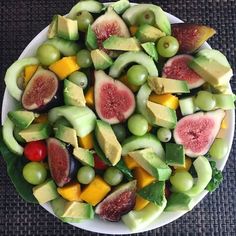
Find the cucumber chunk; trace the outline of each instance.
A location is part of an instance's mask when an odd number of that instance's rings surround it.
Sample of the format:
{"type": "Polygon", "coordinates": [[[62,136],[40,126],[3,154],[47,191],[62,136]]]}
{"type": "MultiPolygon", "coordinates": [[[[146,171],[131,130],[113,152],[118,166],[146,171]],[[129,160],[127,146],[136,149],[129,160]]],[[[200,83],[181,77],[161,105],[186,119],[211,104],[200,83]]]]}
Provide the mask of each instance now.
{"type": "Polygon", "coordinates": [[[35,65],[39,64],[39,60],[35,57],[30,57],[26,58],[20,59],[14,62],[8,69],[5,75],[5,78],[4,78],[6,85],[7,89],[12,97],[19,101],[21,100],[22,92],[22,90],[18,87],[17,82],[18,79],[20,75],[24,68],[25,67],[29,65],[35,65]]]}
{"type": "Polygon", "coordinates": [[[3,137],[3,139],[6,145],[9,149],[11,151],[15,154],[18,155],[22,155],[23,153],[23,147],[20,145],[18,143],[13,135],[14,125],[12,121],[8,118],[4,122],[2,131],[3,137]]]}

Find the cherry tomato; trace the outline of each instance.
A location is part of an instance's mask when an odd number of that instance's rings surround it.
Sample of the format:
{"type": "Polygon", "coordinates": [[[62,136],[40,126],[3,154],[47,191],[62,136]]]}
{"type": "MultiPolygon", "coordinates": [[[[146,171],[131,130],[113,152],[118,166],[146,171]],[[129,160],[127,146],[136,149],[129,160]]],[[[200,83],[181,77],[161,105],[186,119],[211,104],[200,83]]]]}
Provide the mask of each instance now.
{"type": "Polygon", "coordinates": [[[95,169],[104,170],[108,167],[107,166],[100,158],[97,154],[92,155],[94,156],[94,162],[95,166],[94,167],[95,169]]]}
{"type": "Polygon", "coordinates": [[[40,141],[34,141],[27,143],[24,149],[24,154],[27,159],[31,161],[38,162],[39,162],[45,159],[47,155],[47,149],[46,145],[44,141],[38,140],[40,141]]]}

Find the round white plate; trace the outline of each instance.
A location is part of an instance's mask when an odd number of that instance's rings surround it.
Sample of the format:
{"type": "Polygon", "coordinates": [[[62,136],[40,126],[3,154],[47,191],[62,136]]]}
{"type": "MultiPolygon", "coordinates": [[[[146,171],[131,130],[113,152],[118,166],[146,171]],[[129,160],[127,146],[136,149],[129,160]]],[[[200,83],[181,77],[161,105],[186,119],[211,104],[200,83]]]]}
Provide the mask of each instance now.
{"type": "MultiPolygon", "coordinates": [[[[95,232],[107,234],[129,234],[134,233],[129,230],[122,222],[116,223],[109,222],[101,220],[97,217],[93,220],[89,221],[85,221],[82,223],[71,223],[76,227],[90,231],[95,232]]],[[[232,144],[235,126],[235,116],[234,111],[227,111],[226,120],[228,127],[224,132],[221,131],[219,135],[227,140],[230,148],[225,158],[217,162],[217,167],[221,170],[223,170],[229,155],[232,144]]],[[[143,232],[157,228],[165,225],[177,219],[187,212],[165,212],[149,226],[139,231],[134,232],[143,232]]],[[[47,27],[39,33],[28,45],[24,50],[18,59],[35,55],[35,53],[39,45],[40,45],[47,39],[47,35],[48,27],[47,27]]],[[[9,94],[5,89],[2,107],[2,123],[3,123],[9,111],[14,110],[15,105],[15,101],[9,94]]],[[[171,23],[178,23],[182,22],[179,18],[167,13],[167,15],[171,23]]],[[[206,195],[208,191],[204,191],[204,192],[194,199],[195,205],[203,199],[206,195]]],[[[54,215],[50,204],[45,204],[41,206],[49,212],[54,215]]],[[[211,48],[206,42],[203,46],[203,48],[211,48]]]]}

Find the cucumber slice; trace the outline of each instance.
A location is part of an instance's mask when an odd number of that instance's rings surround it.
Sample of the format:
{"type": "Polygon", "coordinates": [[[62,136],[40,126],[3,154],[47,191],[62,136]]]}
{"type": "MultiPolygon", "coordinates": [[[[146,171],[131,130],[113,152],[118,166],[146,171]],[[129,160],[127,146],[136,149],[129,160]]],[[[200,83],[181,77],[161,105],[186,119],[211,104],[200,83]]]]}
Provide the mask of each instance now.
{"type": "Polygon", "coordinates": [[[138,4],[127,9],[122,16],[123,19],[130,25],[135,25],[138,17],[146,11],[151,11],[154,13],[155,17],[155,22],[157,27],[168,35],[171,35],[171,27],[170,23],[166,14],[159,6],[152,4],[138,4]]]}
{"type": "Polygon", "coordinates": [[[72,42],[74,41],[67,40],[60,38],[55,37],[55,38],[50,39],[45,42],[44,44],[48,44],[53,46],[59,50],[61,54],[63,54],[65,56],[72,56],[76,55],[79,50],[80,50],[80,45],[79,47],[78,43],[72,42]]]}
{"type": "Polygon", "coordinates": [[[109,74],[110,76],[114,78],[118,78],[124,69],[126,67],[131,63],[135,63],[143,65],[147,70],[150,76],[158,76],[158,71],[154,62],[152,58],[147,55],[146,53],[142,52],[128,52],[121,54],[114,62],[110,69],[109,74]]]}
{"type": "Polygon", "coordinates": [[[145,117],[149,124],[152,124],[153,122],[151,114],[149,114],[149,111],[147,109],[147,102],[150,95],[152,91],[150,87],[149,87],[147,83],[145,83],[139,90],[136,97],[136,100],[138,112],[139,112],[145,117]]]}
{"type": "Polygon", "coordinates": [[[186,97],[188,98],[184,98],[179,100],[179,104],[181,112],[181,113],[183,116],[192,114],[197,111],[200,110],[199,108],[195,106],[194,101],[194,97],[186,97]]]}
{"type": "Polygon", "coordinates": [[[126,156],[128,153],[139,149],[150,148],[163,160],[165,156],[165,153],[163,148],[160,142],[154,135],[150,134],[146,134],[142,136],[132,136],[128,138],[123,142],[122,147],[122,156],[126,156]]]}
{"type": "Polygon", "coordinates": [[[20,145],[18,143],[13,135],[14,125],[12,121],[8,118],[4,122],[2,131],[3,137],[3,139],[6,145],[9,149],[10,151],[19,156],[23,154],[23,147],[20,145]]]}
{"type": "Polygon", "coordinates": [[[216,101],[216,107],[219,108],[226,110],[235,109],[235,103],[234,105],[235,99],[235,95],[233,94],[214,94],[214,97],[216,101]]]}
{"type": "Polygon", "coordinates": [[[48,114],[48,118],[50,123],[53,123],[58,119],[62,117],[66,118],[72,125],[75,130],[76,130],[77,136],[82,137],[86,136],[87,135],[95,129],[96,120],[96,116],[92,110],[87,107],[67,106],[62,106],[60,107],[56,107],[50,110],[48,114]]]}
{"type": "Polygon", "coordinates": [[[165,198],[164,199],[161,205],[157,205],[152,203],[149,203],[146,207],[139,211],[137,211],[133,210],[123,216],[122,217],[122,221],[133,231],[137,231],[141,229],[144,229],[156,219],[160,216],[166,206],[167,202],[165,198]]]}
{"type": "Polygon", "coordinates": [[[210,181],[212,177],[212,169],[208,159],[203,156],[199,156],[193,163],[195,169],[197,173],[198,178],[197,181],[191,189],[185,192],[184,193],[191,197],[194,197],[200,194],[206,187],[210,181]]]}
{"type": "Polygon", "coordinates": [[[120,0],[116,2],[111,5],[116,13],[119,14],[121,14],[130,7],[130,4],[128,0],[120,0]]]}
{"type": "Polygon", "coordinates": [[[87,11],[93,13],[100,13],[104,7],[103,4],[97,1],[89,0],[91,1],[82,1],[78,2],[75,6],[73,6],[68,15],[68,18],[75,19],[76,16],[79,12],[83,11],[87,11]]]}
{"type": "Polygon", "coordinates": [[[5,80],[6,86],[11,96],[17,100],[18,101],[20,101],[23,92],[22,91],[17,85],[17,81],[20,75],[20,74],[26,66],[31,65],[36,65],[40,63],[36,57],[29,57],[27,58],[20,59],[16,61],[7,69],[4,80],[5,80]]]}

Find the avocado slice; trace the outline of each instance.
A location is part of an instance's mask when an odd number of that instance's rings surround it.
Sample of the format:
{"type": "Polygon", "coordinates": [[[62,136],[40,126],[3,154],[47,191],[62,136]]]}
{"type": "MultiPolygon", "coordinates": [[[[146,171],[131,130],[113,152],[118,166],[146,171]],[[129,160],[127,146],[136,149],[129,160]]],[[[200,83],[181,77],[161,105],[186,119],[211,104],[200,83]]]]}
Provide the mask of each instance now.
{"type": "Polygon", "coordinates": [[[166,155],[165,159],[167,164],[171,166],[180,166],[184,167],[185,165],[185,154],[183,145],[178,144],[174,143],[166,143],[166,155]]]}
{"type": "Polygon", "coordinates": [[[32,124],[25,129],[21,130],[19,133],[20,136],[27,142],[35,141],[40,140],[46,139],[50,136],[51,130],[50,126],[46,123],[39,123],[35,124],[32,124]]]}
{"type": "Polygon", "coordinates": [[[87,11],[91,13],[100,13],[103,9],[104,5],[101,3],[97,1],[91,0],[87,1],[80,1],[75,5],[73,6],[68,15],[68,18],[73,19],[75,19],[78,14],[79,13],[83,11],[87,11]]]}
{"type": "Polygon", "coordinates": [[[156,48],[155,43],[151,42],[148,42],[141,44],[142,47],[147,54],[153,58],[153,60],[157,62],[158,60],[158,54],[156,48]]]}
{"type": "Polygon", "coordinates": [[[96,70],[104,70],[111,66],[113,63],[112,59],[108,56],[108,54],[101,50],[97,49],[91,51],[91,56],[94,66],[96,70]]]}
{"type": "Polygon", "coordinates": [[[205,80],[214,87],[216,87],[224,85],[229,83],[229,81],[233,75],[232,69],[223,65],[216,60],[207,58],[208,57],[203,56],[199,56],[189,62],[189,67],[195,71],[198,74],[205,80]]]}
{"type": "Polygon", "coordinates": [[[122,54],[115,60],[113,64],[110,68],[109,75],[114,78],[118,78],[121,74],[125,67],[132,63],[135,63],[143,65],[147,70],[150,76],[158,76],[158,71],[156,66],[153,60],[145,53],[140,51],[141,52],[126,52],[122,54]]]}
{"type": "Polygon", "coordinates": [[[175,128],[177,121],[176,111],[170,108],[159,104],[149,101],[147,103],[147,108],[150,113],[152,117],[152,124],[155,125],[171,129],[175,128]]]}
{"type": "Polygon", "coordinates": [[[77,21],[76,20],[72,20],[59,15],[58,14],[57,23],[57,34],[58,36],[67,40],[70,40],[75,41],[79,39],[79,34],[77,21]]]}
{"type": "Polygon", "coordinates": [[[187,195],[188,194],[182,193],[172,193],[168,199],[167,205],[165,209],[165,211],[172,211],[176,212],[181,211],[188,211],[192,209],[193,207],[193,203],[192,198],[187,195]]]}
{"type": "Polygon", "coordinates": [[[140,42],[143,43],[150,42],[154,42],[154,43],[160,38],[166,35],[165,33],[153,26],[146,24],[142,24],[144,25],[139,26],[137,31],[135,35],[140,42]]]}
{"type": "Polygon", "coordinates": [[[115,36],[111,36],[103,42],[103,47],[106,49],[111,50],[128,51],[140,51],[140,47],[139,43],[135,37],[130,37],[130,38],[115,36]]]}
{"type": "Polygon", "coordinates": [[[82,148],[78,147],[76,148],[74,148],[73,153],[74,157],[75,157],[84,165],[88,165],[92,167],[94,167],[94,158],[91,152],[87,149],[82,148]]]}
{"type": "Polygon", "coordinates": [[[140,150],[127,153],[131,157],[143,168],[150,174],[156,178],[159,180],[157,181],[163,181],[168,180],[170,176],[172,171],[171,171],[170,167],[167,166],[164,161],[162,161],[160,157],[150,148],[140,150]]]}
{"type": "Polygon", "coordinates": [[[26,128],[32,123],[36,116],[33,112],[24,110],[17,110],[15,111],[10,111],[8,114],[8,116],[13,123],[18,127],[22,129],[24,129],[26,128]]]}
{"type": "Polygon", "coordinates": [[[54,15],[51,23],[49,26],[48,34],[47,35],[49,39],[56,37],[57,35],[58,15],[54,15]]]}
{"type": "Polygon", "coordinates": [[[153,91],[157,94],[176,93],[190,93],[187,82],[182,80],[178,80],[165,78],[155,77],[149,77],[148,80],[148,84],[153,91]]]}
{"type": "Polygon", "coordinates": [[[167,202],[165,198],[164,198],[161,205],[157,205],[153,203],[149,203],[146,207],[139,211],[137,211],[133,210],[126,214],[122,216],[122,220],[129,229],[133,231],[137,231],[143,229],[144,229],[160,216],[164,210],[164,209],[166,206],[167,202]]]}
{"type": "Polygon", "coordinates": [[[14,130],[14,123],[7,117],[3,124],[2,133],[4,142],[11,152],[12,152],[17,155],[21,156],[23,154],[23,150],[24,150],[22,146],[18,143],[13,134],[14,130]]]}
{"type": "Polygon", "coordinates": [[[152,149],[157,155],[159,157],[163,160],[164,160],[165,154],[164,150],[160,142],[157,138],[157,137],[152,134],[149,133],[142,136],[131,136],[125,140],[122,144],[122,156],[125,156],[130,152],[140,149],[148,148],[152,148],[152,149]]]}
{"type": "Polygon", "coordinates": [[[60,195],[57,193],[57,189],[56,185],[52,179],[48,179],[47,181],[41,184],[34,187],[33,190],[33,194],[40,204],[43,204],[57,198],[60,195]]]}
{"type": "Polygon", "coordinates": [[[97,39],[96,35],[91,26],[90,24],[88,27],[88,29],[86,35],[86,39],[85,43],[86,45],[89,50],[93,50],[98,48],[97,39]]]}
{"type": "Polygon", "coordinates": [[[135,5],[127,9],[122,16],[122,17],[126,22],[127,24],[131,25],[135,25],[138,17],[146,11],[152,11],[155,16],[155,23],[158,28],[162,31],[166,33],[166,35],[171,35],[171,26],[167,16],[165,12],[159,6],[152,4],[137,4],[139,5],[135,5]]]}
{"type": "Polygon", "coordinates": [[[109,124],[103,121],[99,120],[97,120],[97,123],[95,131],[96,138],[99,144],[99,145],[107,158],[108,158],[113,166],[117,164],[120,160],[121,156],[122,148],[120,144],[117,139],[113,130],[109,124]]]}
{"type": "Polygon", "coordinates": [[[61,140],[62,141],[70,144],[74,147],[78,147],[78,142],[76,134],[76,130],[72,128],[65,126],[61,124],[57,127],[57,128],[55,132],[55,137],[61,140]]]}
{"type": "Polygon", "coordinates": [[[74,83],[66,79],[64,81],[64,88],[63,93],[64,97],[64,101],[66,105],[71,105],[81,107],[85,107],[86,101],[84,95],[83,90],[81,87],[74,83]]]}
{"type": "Polygon", "coordinates": [[[121,14],[130,7],[130,4],[128,0],[120,0],[116,2],[111,5],[112,6],[114,11],[118,14],[120,15],[121,14]]]}

